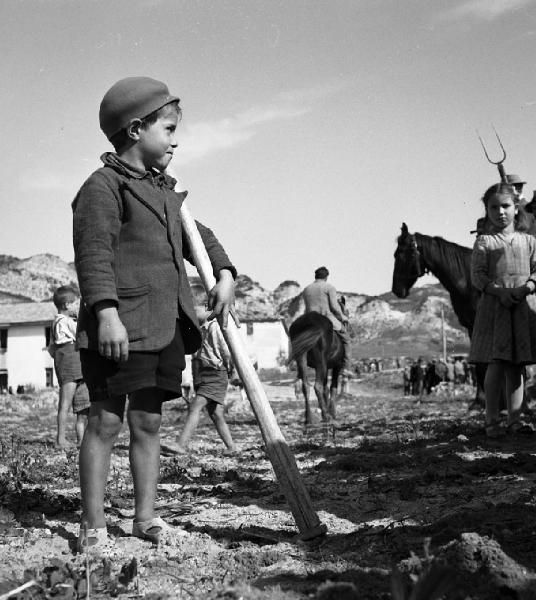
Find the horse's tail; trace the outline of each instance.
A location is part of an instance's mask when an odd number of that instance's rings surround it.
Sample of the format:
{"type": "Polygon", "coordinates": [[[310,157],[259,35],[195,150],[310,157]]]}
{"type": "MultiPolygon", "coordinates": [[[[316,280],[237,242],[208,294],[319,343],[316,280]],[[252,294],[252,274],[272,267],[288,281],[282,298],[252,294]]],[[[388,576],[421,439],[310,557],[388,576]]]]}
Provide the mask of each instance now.
{"type": "Polygon", "coordinates": [[[295,337],[291,337],[291,348],[287,364],[289,364],[293,360],[298,360],[298,358],[313,348],[319,341],[323,334],[322,330],[316,329],[306,329],[297,333],[295,337]]]}

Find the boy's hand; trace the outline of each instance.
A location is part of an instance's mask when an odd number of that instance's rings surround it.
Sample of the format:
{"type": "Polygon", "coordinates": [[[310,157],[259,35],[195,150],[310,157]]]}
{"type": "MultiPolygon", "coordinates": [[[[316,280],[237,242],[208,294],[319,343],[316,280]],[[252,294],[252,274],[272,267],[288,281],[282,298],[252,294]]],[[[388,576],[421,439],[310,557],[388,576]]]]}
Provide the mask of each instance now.
{"type": "Polygon", "coordinates": [[[95,310],[98,321],[98,333],[99,353],[104,357],[119,362],[125,362],[128,358],[128,348],[129,344],[127,331],[120,319],[116,307],[105,302],[95,304],[95,310]]]}
{"type": "Polygon", "coordinates": [[[221,315],[221,324],[224,330],[227,326],[229,313],[233,316],[237,326],[239,327],[240,323],[234,307],[235,295],[235,283],[232,275],[229,270],[223,269],[219,272],[220,277],[217,283],[210,291],[208,295],[208,308],[212,311],[208,318],[209,320],[221,315]]]}

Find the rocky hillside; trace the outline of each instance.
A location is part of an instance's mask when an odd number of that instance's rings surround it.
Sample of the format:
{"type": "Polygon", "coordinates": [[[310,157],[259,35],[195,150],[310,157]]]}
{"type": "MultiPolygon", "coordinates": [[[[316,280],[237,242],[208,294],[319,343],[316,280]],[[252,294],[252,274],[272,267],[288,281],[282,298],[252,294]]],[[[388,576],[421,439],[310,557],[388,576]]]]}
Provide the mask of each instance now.
{"type": "Polygon", "coordinates": [[[77,285],[76,273],[72,263],[66,263],[58,257],[48,254],[41,254],[25,259],[21,259],[5,255],[0,255],[0,303],[9,303],[35,301],[37,302],[51,299],[54,289],[62,285],[77,285]]]}
{"type": "MultiPolygon", "coordinates": [[[[377,296],[372,296],[351,292],[343,292],[350,315],[354,357],[360,357],[440,354],[442,346],[442,332],[441,309],[444,313],[444,325],[449,352],[465,352],[468,348],[468,340],[465,330],[461,328],[451,307],[450,300],[445,290],[438,284],[413,289],[409,297],[403,300],[397,298],[390,292],[377,296]]],[[[76,285],[76,274],[73,266],[52,255],[44,254],[22,259],[0,254],[0,303],[9,303],[50,300],[55,287],[68,284],[76,285]]],[[[266,289],[246,275],[242,274],[237,278],[236,299],[238,313],[242,320],[283,320],[287,326],[304,311],[300,295],[302,288],[298,282],[286,279],[272,291],[266,289]]],[[[196,297],[202,296],[202,287],[198,278],[194,276],[191,280],[196,297]]]]}

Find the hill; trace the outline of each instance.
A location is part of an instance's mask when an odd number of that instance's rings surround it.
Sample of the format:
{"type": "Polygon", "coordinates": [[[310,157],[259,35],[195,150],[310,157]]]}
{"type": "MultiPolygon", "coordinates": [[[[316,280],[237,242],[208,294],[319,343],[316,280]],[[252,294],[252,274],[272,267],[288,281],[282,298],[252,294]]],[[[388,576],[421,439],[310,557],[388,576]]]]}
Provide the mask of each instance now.
{"type": "MultiPolygon", "coordinates": [[[[375,296],[350,292],[341,292],[346,298],[353,339],[353,354],[356,359],[362,357],[436,355],[442,351],[442,308],[444,315],[444,326],[449,353],[468,351],[469,341],[465,330],[459,324],[451,306],[448,294],[439,283],[414,288],[407,299],[398,299],[390,292],[375,296]]],[[[23,259],[0,254],[0,303],[36,302],[49,301],[55,288],[61,285],[77,285],[76,274],[72,263],[66,263],[58,257],[48,254],[42,254],[23,259]]],[[[268,290],[245,274],[239,274],[236,284],[236,298],[237,312],[242,320],[282,320],[288,326],[304,309],[300,294],[302,289],[298,282],[286,279],[273,290],[268,290]]],[[[199,278],[193,276],[191,280],[196,296],[202,295],[202,288],[199,278]]]]}

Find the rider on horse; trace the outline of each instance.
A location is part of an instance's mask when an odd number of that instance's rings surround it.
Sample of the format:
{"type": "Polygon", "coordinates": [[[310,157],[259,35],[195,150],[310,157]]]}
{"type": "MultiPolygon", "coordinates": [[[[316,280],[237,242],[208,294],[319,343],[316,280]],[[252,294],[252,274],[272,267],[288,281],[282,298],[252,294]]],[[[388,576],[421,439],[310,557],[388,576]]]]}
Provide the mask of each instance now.
{"type": "Polygon", "coordinates": [[[339,335],[343,344],[344,352],[343,371],[351,371],[350,356],[350,338],[346,327],[349,321],[348,316],[344,314],[339,303],[335,287],[327,282],[329,272],[326,267],[319,267],[315,272],[315,281],[304,288],[302,294],[305,304],[305,313],[314,311],[326,316],[331,322],[333,326],[333,330],[339,335]]]}

